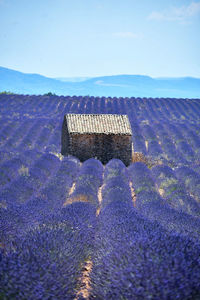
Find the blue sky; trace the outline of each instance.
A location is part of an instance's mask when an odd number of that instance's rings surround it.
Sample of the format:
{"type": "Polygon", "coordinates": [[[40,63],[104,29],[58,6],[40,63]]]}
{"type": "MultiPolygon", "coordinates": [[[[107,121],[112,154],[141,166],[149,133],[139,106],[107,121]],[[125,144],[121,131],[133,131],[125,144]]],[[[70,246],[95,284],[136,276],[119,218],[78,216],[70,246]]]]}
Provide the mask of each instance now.
{"type": "Polygon", "coordinates": [[[200,1],[178,0],[139,0],[27,0],[0,0],[0,66],[10,68],[28,73],[37,73],[51,77],[99,76],[121,74],[140,74],[155,77],[174,77],[187,76],[200,77],[200,1]]]}

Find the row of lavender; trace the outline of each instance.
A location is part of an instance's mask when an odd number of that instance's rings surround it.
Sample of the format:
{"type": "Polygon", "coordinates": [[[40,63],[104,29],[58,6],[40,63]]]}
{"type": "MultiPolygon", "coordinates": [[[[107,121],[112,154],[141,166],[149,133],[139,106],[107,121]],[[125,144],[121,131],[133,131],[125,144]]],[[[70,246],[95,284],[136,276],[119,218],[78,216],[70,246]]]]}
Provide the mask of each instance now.
{"type": "Polygon", "coordinates": [[[1,198],[0,209],[1,240],[0,299],[73,299],[81,288],[80,280],[85,264],[89,260],[93,265],[91,276],[91,298],[132,299],[133,295],[135,299],[145,298],[154,299],[174,299],[174,294],[180,299],[199,299],[199,291],[199,203],[200,177],[198,165],[196,171],[193,161],[198,159],[199,143],[199,100],[145,99],[114,99],[79,97],[58,97],[4,96],[1,102],[1,154],[0,171],[1,198]],[[67,112],[102,113],[128,113],[133,130],[133,139],[135,150],[159,159],[164,165],[153,167],[150,171],[144,164],[138,163],[126,169],[122,163],[115,160],[110,162],[104,170],[100,162],[93,160],[86,161],[80,168],[80,162],[74,158],[64,158],[61,162],[56,156],[60,150],[60,137],[63,114],[67,112]],[[136,206],[133,205],[130,183],[134,186],[136,197],[136,206]],[[101,185],[102,195],[98,194],[101,185]]]}
{"type": "MultiPolygon", "coordinates": [[[[52,169],[53,177],[57,169],[59,163],[61,163],[59,159],[54,155],[33,150],[26,150],[19,153],[15,153],[15,155],[12,159],[13,153],[6,153],[2,151],[1,154],[2,161],[0,165],[1,172],[0,177],[0,185],[1,189],[6,188],[10,191],[10,185],[13,185],[11,190],[13,190],[15,184],[18,188],[18,181],[23,180],[31,180],[32,189],[36,188],[38,183],[34,177],[36,173],[41,174],[41,178],[45,179],[50,176],[52,169]]],[[[199,173],[188,167],[183,166],[176,168],[171,168],[164,165],[157,166],[158,169],[168,170],[169,181],[172,176],[177,176],[172,183],[177,182],[184,183],[187,191],[187,193],[194,195],[196,198],[200,197],[199,190],[199,173]]],[[[159,173],[154,178],[155,181],[158,180],[159,173]]],[[[164,176],[164,170],[160,174],[164,176]]],[[[63,163],[66,159],[68,158],[64,158],[63,163]]],[[[152,184],[151,180],[149,184],[152,184]]],[[[26,185],[24,181],[25,187],[26,185]]]]}
{"type": "MultiPolygon", "coordinates": [[[[170,163],[175,166],[179,164],[189,165],[197,163],[200,159],[200,137],[198,133],[198,125],[196,129],[186,123],[182,124],[176,124],[168,123],[164,120],[162,124],[156,123],[151,123],[151,125],[134,123],[136,122],[129,116],[132,126],[134,151],[142,153],[154,159],[160,159],[166,163],[170,163]]],[[[20,152],[23,150],[37,149],[38,151],[55,152],[60,152],[61,128],[62,121],[57,122],[57,119],[48,119],[40,118],[39,120],[35,119],[19,120],[5,123],[5,119],[1,120],[2,126],[0,132],[1,140],[0,145],[0,149],[20,152]]]]}
{"type": "Polygon", "coordinates": [[[0,103],[2,110],[0,122],[1,127],[0,132],[1,141],[0,144],[0,149],[14,150],[19,152],[23,149],[36,149],[40,151],[55,152],[60,152],[61,129],[63,117],[66,112],[85,113],[127,113],[131,123],[133,134],[134,151],[140,152],[156,160],[161,160],[165,163],[173,167],[181,164],[198,166],[200,158],[200,132],[199,128],[200,120],[200,105],[198,100],[176,99],[132,99],[115,98],[111,99],[88,97],[50,97],[28,96],[12,96],[4,95],[4,99],[1,99],[0,103]],[[95,107],[100,108],[95,111],[95,107]]]}
{"type": "Polygon", "coordinates": [[[185,191],[184,181],[180,183],[178,179],[181,173],[180,168],[175,171],[166,166],[157,166],[150,170],[142,163],[136,163],[126,168],[121,161],[115,159],[110,161],[104,168],[100,162],[94,159],[90,159],[82,164],[75,158],[66,158],[61,161],[52,155],[36,153],[37,159],[32,156],[34,152],[26,152],[20,160],[27,166],[14,171],[21,170],[19,175],[12,183],[7,183],[1,196],[4,201],[1,205],[1,239],[3,243],[1,247],[0,287],[2,299],[66,299],[81,298],[81,283],[80,278],[86,264],[89,260],[93,268],[90,274],[91,282],[90,298],[105,299],[174,299],[174,295],[179,299],[196,299],[200,296],[199,281],[200,222],[199,220],[200,208],[195,196],[189,196],[185,191]],[[27,186],[38,190],[29,197],[26,197],[27,186]],[[137,203],[133,203],[130,181],[135,191],[137,203]],[[70,192],[74,182],[76,187],[70,192]],[[99,192],[101,186],[101,198],[99,192]],[[18,190],[13,187],[18,186],[18,190]]]}
{"type": "Polygon", "coordinates": [[[14,160],[10,165],[13,169],[8,170],[8,175],[15,171],[18,175],[11,183],[7,182],[0,198],[5,200],[0,205],[1,244],[0,263],[0,296],[4,299],[71,299],[75,298],[80,286],[80,278],[85,267],[85,262],[91,256],[97,220],[96,213],[98,204],[97,193],[103,179],[103,165],[94,159],[87,161],[81,166],[79,161],[75,158],[71,157],[60,160],[55,156],[48,154],[34,153],[30,151],[24,153],[14,166],[14,160]],[[27,187],[32,187],[36,192],[26,198],[27,187]],[[70,192],[74,182],[76,186],[74,193],[70,192]],[[14,188],[18,185],[18,190],[14,188]]]}
{"type": "Polygon", "coordinates": [[[61,115],[65,112],[78,113],[111,113],[124,114],[129,111],[133,114],[135,119],[139,121],[143,121],[147,120],[156,121],[166,119],[172,121],[184,122],[185,120],[192,123],[195,122],[200,121],[200,116],[199,99],[182,99],[160,98],[113,98],[81,96],[79,97],[64,97],[52,96],[54,97],[42,96],[16,95],[0,95],[0,100],[1,114],[10,118],[17,118],[19,115],[24,118],[35,117],[57,117],[61,115]]]}
{"type": "Polygon", "coordinates": [[[87,245],[92,238],[95,219],[95,208],[80,203],[76,206],[63,207],[70,189],[75,179],[80,167],[80,162],[74,158],[63,159],[62,162],[55,156],[32,151],[25,151],[22,156],[11,162],[11,166],[5,166],[8,171],[8,175],[12,176],[14,172],[18,175],[10,184],[8,182],[1,194],[1,199],[5,199],[1,203],[0,213],[1,241],[0,294],[2,299],[65,299],[73,299],[76,287],[83,268],[82,264],[89,254],[90,249],[87,245]],[[91,223],[91,227],[87,226],[91,223]]]}
{"type": "MultiPolygon", "coordinates": [[[[61,161],[55,155],[44,152],[45,153],[33,150],[25,150],[18,154],[16,152],[14,158],[8,158],[9,154],[5,154],[5,158],[1,152],[2,161],[0,165],[0,186],[2,198],[9,202],[13,203],[13,198],[15,197],[17,201],[23,203],[33,195],[38,188],[44,187],[46,181],[49,181],[52,176],[58,178],[57,171],[67,158],[65,158],[61,161]],[[20,187],[24,187],[21,191],[20,187]]],[[[143,189],[147,192],[151,190],[151,187],[156,183],[157,190],[168,199],[175,205],[175,199],[181,199],[185,198],[185,195],[189,195],[187,202],[192,205],[193,201],[193,197],[197,202],[200,197],[200,174],[190,167],[182,166],[173,169],[166,165],[162,164],[152,168],[153,180],[147,177],[148,186],[143,189]],[[181,191],[180,186],[184,187],[181,191]]],[[[133,181],[136,183],[141,176],[141,182],[145,183],[145,172],[142,168],[140,177],[135,177],[133,181]]],[[[79,189],[85,189],[86,194],[91,189],[89,185],[85,185],[85,181],[82,188],[82,184],[79,189]]],[[[91,167],[95,174],[94,162],[91,167]]],[[[185,208],[188,213],[191,209],[191,208],[187,210],[183,204],[181,208],[185,208]]],[[[92,176],[91,181],[94,184],[95,179],[92,176]]],[[[61,188],[63,182],[61,180],[61,188]]],[[[178,201],[177,204],[179,206],[178,201]]]]}
{"type": "Polygon", "coordinates": [[[5,119],[1,120],[2,125],[0,133],[1,138],[0,147],[1,150],[20,152],[24,150],[29,150],[36,149],[39,151],[45,151],[49,152],[51,151],[60,152],[60,140],[61,122],[59,122],[55,119],[48,119],[43,118],[35,119],[29,119],[23,120],[19,119],[12,122],[5,119]],[[48,149],[48,145],[50,148],[48,149]]]}
{"type": "MultiPolygon", "coordinates": [[[[116,160],[111,160],[106,166],[105,170],[102,207],[98,220],[96,233],[94,243],[94,250],[91,259],[93,262],[93,268],[91,274],[91,299],[194,299],[198,299],[200,292],[199,283],[200,275],[199,270],[200,266],[199,259],[199,219],[183,214],[181,206],[173,208],[166,199],[161,198],[157,192],[152,178],[156,169],[150,172],[143,163],[132,164],[127,170],[121,162],[116,160]],[[130,180],[135,188],[136,198],[136,205],[134,206],[132,202],[131,187],[127,184],[130,180]],[[144,181],[141,179],[145,177],[144,181]]],[[[194,202],[195,211],[199,216],[200,210],[194,202]]]]}

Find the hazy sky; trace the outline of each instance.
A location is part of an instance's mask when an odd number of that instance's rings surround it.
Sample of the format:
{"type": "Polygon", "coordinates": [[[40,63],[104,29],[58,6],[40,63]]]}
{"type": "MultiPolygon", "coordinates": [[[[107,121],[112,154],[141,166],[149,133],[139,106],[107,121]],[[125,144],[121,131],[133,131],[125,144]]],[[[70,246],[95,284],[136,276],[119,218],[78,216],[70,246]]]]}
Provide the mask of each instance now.
{"type": "Polygon", "coordinates": [[[98,76],[120,74],[142,74],[154,77],[173,76],[189,76],[200,77],[200,1],[180,0],[62,0],[0,0],[0,66],[10,68],[28,73],[37,73],[51,77],[98,76]]]}

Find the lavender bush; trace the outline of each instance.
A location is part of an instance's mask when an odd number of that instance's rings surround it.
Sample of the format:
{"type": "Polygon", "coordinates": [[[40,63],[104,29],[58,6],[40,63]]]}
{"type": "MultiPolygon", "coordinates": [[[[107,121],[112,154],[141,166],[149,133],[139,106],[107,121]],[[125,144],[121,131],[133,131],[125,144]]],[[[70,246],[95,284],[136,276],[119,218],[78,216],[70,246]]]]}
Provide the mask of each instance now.
{"type": "Polygon", "coordinates": [[[200,211],[200,207],[193,198],[189,195],[187,193],[184,186],[179,181],[175,175],[174,171],[169,167],[167,166],[157,166],[153,168],[152,169],[152,173],[154,177],[158,189],[160,193],[168,202],[175,209],[183,211],[189,214],[198,215],[199,217],[200,211]]]}
{"type": "Polygon", "coordinates": [[[200,300],[200,294],[200,224],[199,215],[200,195],[199,191],[200,177],[199,167],[200,151],[200,103],[198,99],[128,98],[80,96],[59,96],[48,94],[42,96],[1,94],[0,99],[0,277],[0,299],[34,299],[84,299],[83,288],[87,290],[89,299],[161,299],[200,300]],[[132,129],[134,150],[152,158],[153,164],[133,163],[128,168],[119,160],[113,159],[103,166],[101,162],[93,158],[82,163],[73,156],[63,157],[60,153],[61,130],[64,114],[69,113],[105,113],[128,114],[132,129]],[[88,261],[92,267],[90,271],[86,270],[88,261]],[[89,272],[84,278],[85,271],[89,272]]]}
{"type": "Polygon", "coordinates": [[[101,212],[95,237],[95,244],[94,253],[92,257],[93,265],[91,276],[92,283],[91,288],[91,292],[92,298],[109,299],[187,299],[198,299],[200,295],[199,282],[200,278],[199,267],[199,255],[200,245],[191,241],[190,239],[174,235],[171,235],[155,222],[150,222],[140,216],[134,209],[122,202],[113,202],[101,212]]]}

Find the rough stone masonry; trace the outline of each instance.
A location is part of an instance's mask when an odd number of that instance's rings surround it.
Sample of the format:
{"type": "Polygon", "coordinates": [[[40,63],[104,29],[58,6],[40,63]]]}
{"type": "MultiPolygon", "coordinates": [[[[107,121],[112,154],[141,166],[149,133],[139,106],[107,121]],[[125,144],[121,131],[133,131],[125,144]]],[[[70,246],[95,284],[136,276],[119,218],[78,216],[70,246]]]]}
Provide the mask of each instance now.
{"type": "Polygon", "coordinates": [[[61,155],[72,155],[78,157],[80,161],[84,161],[92,157],[99,159],[105,165],[111,158],[117,158],[123,161],[126,166],[131,163],[132,153],[132,133],[130,123],[127,115],[107,114],[66,114],[64,117],[62,129],[62,138],[61,142],[62,146],[61,151],[61,155]]]}

